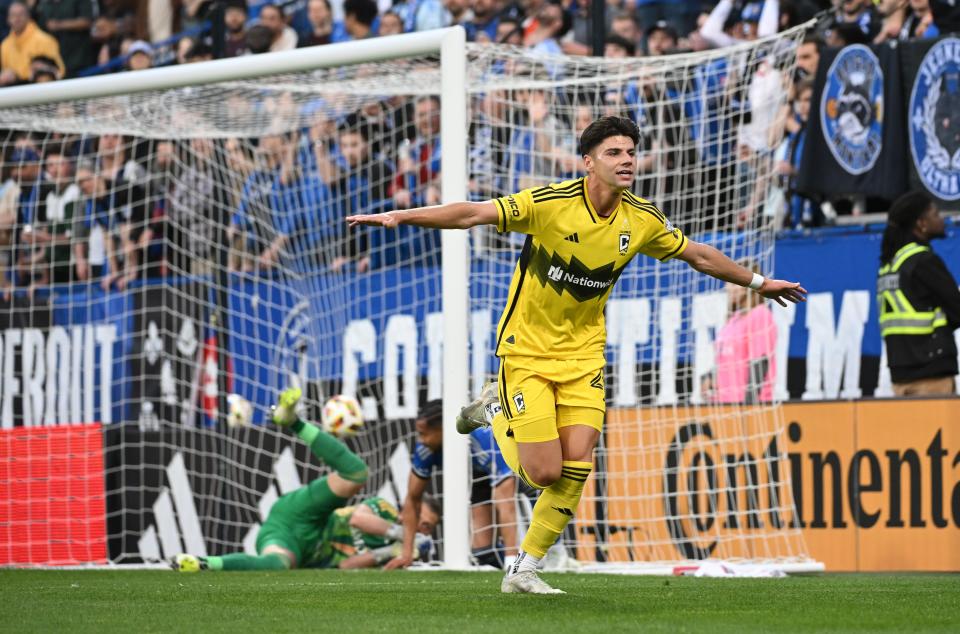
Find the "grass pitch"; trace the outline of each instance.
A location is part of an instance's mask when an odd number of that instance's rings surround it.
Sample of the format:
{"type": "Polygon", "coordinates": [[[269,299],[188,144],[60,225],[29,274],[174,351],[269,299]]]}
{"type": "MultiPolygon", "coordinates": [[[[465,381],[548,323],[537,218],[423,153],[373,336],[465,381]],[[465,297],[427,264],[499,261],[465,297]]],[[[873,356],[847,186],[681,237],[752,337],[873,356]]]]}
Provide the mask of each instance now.
{"type": "Polygon", "coordinates": [[[711,579],[555,574],[544,578],[570,593],[564,596],[500,595],[500,573],[295,571],[284,573],[205,573],[189,575],[163,571],[38,571],[0,570],[0,631],[23,632],[241,632],[357,632],[428,633],[510,632],[515,634],[659,631],[745,632],[874,631],[960,631],[960,575],[833,575],[779,579],[711,579]]]}

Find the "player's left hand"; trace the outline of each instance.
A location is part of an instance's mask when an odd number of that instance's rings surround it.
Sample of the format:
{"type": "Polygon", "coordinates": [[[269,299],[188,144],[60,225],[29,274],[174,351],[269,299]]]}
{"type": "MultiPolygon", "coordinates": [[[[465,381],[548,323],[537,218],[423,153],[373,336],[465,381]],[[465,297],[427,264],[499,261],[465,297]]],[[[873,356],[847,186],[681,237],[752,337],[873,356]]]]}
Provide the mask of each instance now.
{"type": "Polygon", "coordinates": [[[348,216],[344,219],[348,222],[350,227],[354,227],[360,225],[379,226],[390,229],[395,228],[398,224],[397,218],[390,212],[379,214],[367,214],[348,216]]]}
{"type": "Polygon", "coordinates": [[[404,569],[411,565],[413,561],[411,556],[406,556],[402,554],[390,560],[384,567],[384,570],[404,569]]]}
{"type": "Polygon", "coordinates": [[[757,292],[762,296],[768,299],[772,299],[782,306],[787,307],[785,300],[795,303],[806,302],[807,291],[799,283],[767,278],[757,292]]]}

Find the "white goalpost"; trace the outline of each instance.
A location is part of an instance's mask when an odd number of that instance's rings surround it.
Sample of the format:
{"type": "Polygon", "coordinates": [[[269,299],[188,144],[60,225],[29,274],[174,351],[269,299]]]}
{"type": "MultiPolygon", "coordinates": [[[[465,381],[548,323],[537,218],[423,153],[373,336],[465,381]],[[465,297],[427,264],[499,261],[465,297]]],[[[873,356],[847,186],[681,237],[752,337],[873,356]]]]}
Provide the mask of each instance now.
{"type": "MultiPolygon", "coordinates": [[[[636,195],[648,199],[691,238],[710,243],[767,274],[772,273],[775,218],[768,203],[788,81],[803,28],[728,49],[660,58],[608,59],[533,56],[519,49],[466,45],[462,28],[0,90],[0,263],[5,294],[0,303],[3,360],[0,405],[0,565],[150,564],[184,551],[203,555],[253,549],[256,532],[276,498],[324,472],[301,443],[265,424],[269,405],[286,384],[304,387],[307,419],[334,393],[356,395],[368,423],[349,443],[371,467],[367,494],[402,503],[410,470],[416,412],[428,400],[443,398],[443,462],[432,483],[444,506],[436,556],[446,568],[467,569],[479,551],[508,555],[525,528],[533,493],[517,487],[511,514],[491,491],[505,481],[483,449],[455,432],[455,415],[497,371],[492,339],[522,242],[489,228],[442,232],[406,227],[393,233],[347,229],[343,215],[468,199],[480,200],[580,175],[576,140],[585,123],[605,113],[636,119],[642,133],[636,195]],[[252,403],[252,425],[228,425],[228,393],[252,403]]],[[[718,283],[677,264],[646,260],[628,266],[608,302],[607,422],[580,510],[555,549],[566,568],[607,572],[685,572],[708,560],[802,572],[822,568],[808,557],[796,518],[780,406],[782,377],[772,368],[778,315],[729,297],[718,283]],[[733,323],[750,311],[746,332],[762,346],[735,339],[733,323]]],[[[532,258],[529,283],[546,283],[540,261],[532,258]]]]}

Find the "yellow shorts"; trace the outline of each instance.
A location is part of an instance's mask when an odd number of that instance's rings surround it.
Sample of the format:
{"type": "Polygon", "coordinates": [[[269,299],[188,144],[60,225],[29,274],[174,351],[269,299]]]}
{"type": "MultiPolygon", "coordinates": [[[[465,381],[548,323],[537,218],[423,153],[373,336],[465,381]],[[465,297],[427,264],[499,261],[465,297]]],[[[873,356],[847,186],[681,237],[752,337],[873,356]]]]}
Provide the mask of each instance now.
{"type": "Polygon", "coordinates": [[[499,382],[501,411],[493,420],[494,429],[506,425],[505,435],[514,437],[517,442],[542,442],[559,438],[558,428],[576,424],[587,425],[601,431],[605,412],[604,359],[574,360],[560,360],[535,357],[506,356],[501,359],[499,382]]]}

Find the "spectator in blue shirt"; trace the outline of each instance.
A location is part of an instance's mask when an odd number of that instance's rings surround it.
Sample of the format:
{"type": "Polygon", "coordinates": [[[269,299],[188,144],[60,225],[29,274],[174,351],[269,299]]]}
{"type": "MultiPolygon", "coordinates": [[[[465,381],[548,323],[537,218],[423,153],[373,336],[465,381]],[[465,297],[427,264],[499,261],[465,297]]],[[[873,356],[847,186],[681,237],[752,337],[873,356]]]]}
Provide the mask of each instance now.
{"type": "Polygon", "coordinates": [[[330,214],[330,194],[328,188],[315,174],[305,173],[296,165],[297,141],[284,135],[268,135],[261,139],[258,148],[258,165],[245,182],[238,207],[231,220],[231,242],[236,235],[245,235],[247,248],[257,259],[257,268],[269,269],[275,266],[283,254],[289,252],[300,262],[312,262],[316,260],[307,254],[316,247],[324,231],[336,225],[330,214]]]}
{"type": "MultiPolygon", "coordinates": [[[[490,427],[483,427],[470,433],[471,457],[473,480],[471,495],[472,551],[478,563],[502,568],[504,563],[494,540],[494,527],[498,528],[506,557],[515,556],[517,544],[516,523],[516,480],[497,448],[490,427]]],[[[434,400],[427,403],[418,414],[415,426],[417,437],[411,457],[411,472],[408,483],[407,495],[402,507],[401,516],[405,534],[413,535],[416,529],[421,501],[434,469],[442,467],[443,428],[442,423],[442,401],[434,400]]],[[[405,540],[403,553],[386,567],[406,567],[412,560],[412,541],[408,545],[405,540]]]]}
{"type": "MultiPolygon", "coordinates": [[[[360,124],[357,116],[351,116],[340,128],[338,139],[340,176],[332,186],[338,206],[338,217],[342,218],[355,213],[378,213],[392,209],[390,197],[392,171],[388,163],[373,158],[370,148],[370,127],[360,124]]],[[[363,227],[348,228],[346,238],[340,241],[341,248],[339,253],[335,254],[331,264],[332,270],[339,270],[349,262],[354,262],[358,273],[366,272],[370,267],[369,232],[363,227]]],[[[380,238],[384,232],[375,232],[380,238]]],[[[343,225],[342,220],[337,226],[343,225]]]]}

